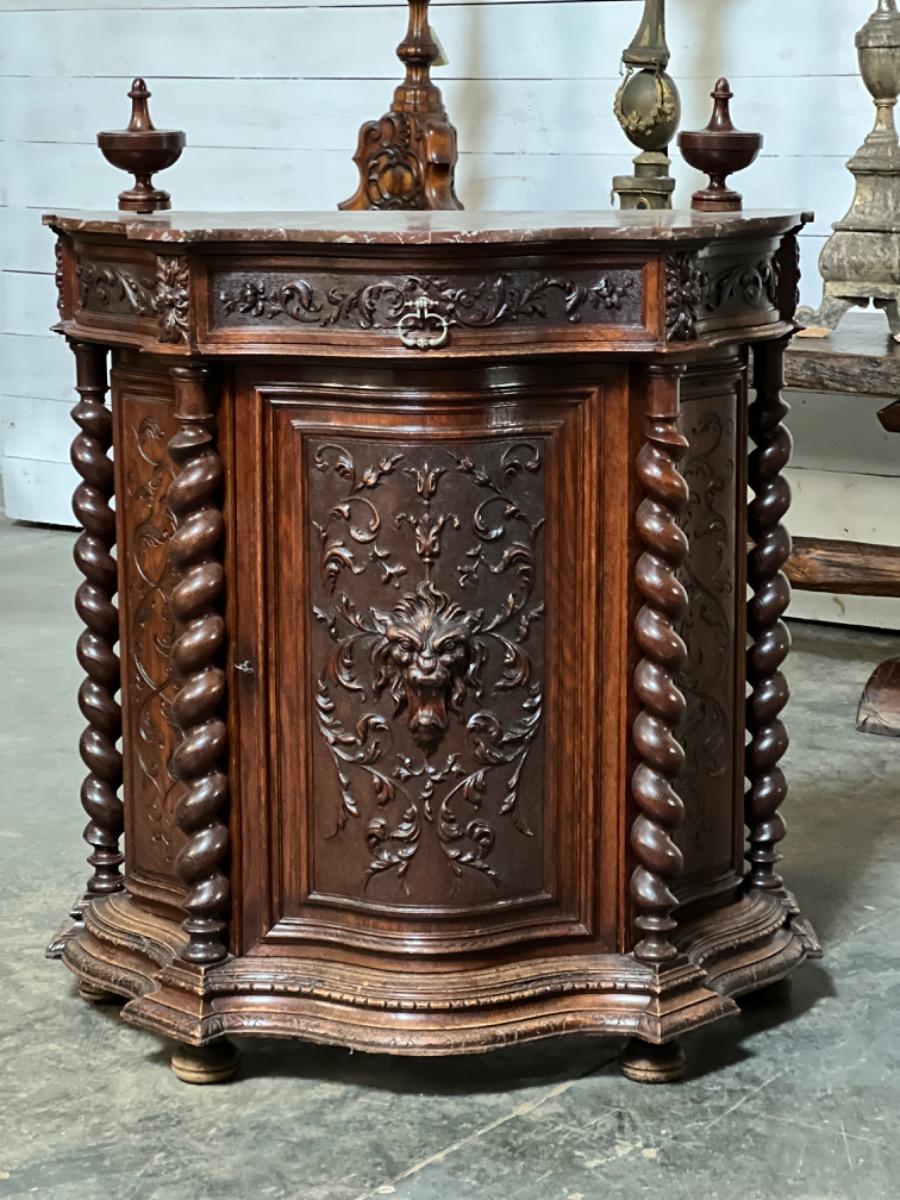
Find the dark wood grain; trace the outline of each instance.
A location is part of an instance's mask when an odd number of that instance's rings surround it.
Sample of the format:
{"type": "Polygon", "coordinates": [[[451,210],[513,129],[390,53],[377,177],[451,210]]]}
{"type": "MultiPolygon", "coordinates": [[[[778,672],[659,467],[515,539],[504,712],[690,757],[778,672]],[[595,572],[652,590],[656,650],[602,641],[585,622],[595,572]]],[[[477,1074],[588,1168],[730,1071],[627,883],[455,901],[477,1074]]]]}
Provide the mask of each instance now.
{"type": "Polygon", "coordinates": [[[787,386],[796,389],[862,396],[878,396],[895,397],[900,390],[900,345],[894,341],[881,318],[850,313],[837,330],[824,338],[795,337],[786,354],[785,378],[787,386]]]}
{"type": "Polygon", "coordinates": [[[831,539],[793,538],[793,554],[785,566],[785,574],[793,587],[808,591],[867,596],[900,597],[900,548],[888,546],[831,539]]]}
{"type": "Polygon", "coordinates": [[[114,601],[118,587],[117,569],[113,551],[116,540],[116,522],[112,501],[114,493],[114,470],[109,454],[113,441],[111,412],[104,402],[108,388],[105,350],[84,343],[74,343],[79,399],[71,414],[80,431],[72,444],[71,460],[81,479],[73,498],[73,512],[83,528],[74,548],[75,561],[84,578],[76,594],[76,608],[85,628],[78,640],[77,655],[86,676],[78,694],[79,706],[87,724],[80,741],[81,756],[88,772],[81,789],[82,804],[90,819],[83,836],[92,849],[88,862],[94,870],[87,884],[87,896],[107,894],[122,888],[120,840],[124,822],[124,806],[118,793],[122,780],[122,756],[118,744],[122,731],[121,707],[116,696],[120,689],[120,662],[115,648],[119,638],[119,615],[114,601]]]}
{"type": "Polygon", "coordinates": [[[750,886],[766,890],[779,890],[783,882],[775,870],[778,859],[776,847],[787,831],[780,809],[788,790],[780,762],[788,748],[788,735],[780,716],[790,697],[787,681],[781,670],[791,646],[789,631],[783,619],[790,601],[790,586],[782,570],[791,553],[791,537],[782,522],[790,506],[790,489],[783,472],[789,461],[792,447],[791,436],[782,421],[790,410],[782,395],[784,375],[783,359],[786,340],[756,346],[753,377],[756,395],[749,412],[749,436],[756,446],[750,456],[749,483],[755,495],[748,508],[748,531],[752,544],[748,560],[748,582],[752,592],[747,611],[747,629],[751,642],[747,655],[747,679],[751,690],[747,700],[747,728],[751,738],[746,751],[748,787],[746,802],[746,820],[749,830],[750,886]]]}
{"type": "Polygon", "coordinates": [[[91,688],[91,841],[100,884],[57,943],[87,996],[127,995],[123,1019],[193,1047],[173,1062],[182,1079],[211,1083],[234,1070],[229,1034],[292,1036],[389,1053],[452,1054],[575,1031],[631,1036],[666,1053],[631,1046],[626,1067],[634,1077],[674,1076],[681,1034],[737,1011],[733,996],[779,980],[819,948],[774,870],[781,824],[786,579],[782,346],[792,331],[797,216],[729,217],[720,224],[672,213],[659,225],[639,213],[560,232],[492,219],[439,227],[392,214],[339,240],[340,219],[257,236],[230,217],[205,229],[94,217],[59,218],[61,328],[78,347],[84,571],[94,602],[83,611],[95,652],[83,657],[91,688]],[[748,630],[750,865],[743,875],[745,634],[748,630]],[[118,563],[103,357],[112,349],[118,563]],[[757,398],[748,418],[755,450],[748,467],[747,361],[755,354],[757,398]],[[125,766],[126,875],[120,879],[120,753],[125,766]],[[116,640],[121,639],[125,740],[118,744],[116,640]],[[401,324],[411,298],[421,329],[401,324]]]}

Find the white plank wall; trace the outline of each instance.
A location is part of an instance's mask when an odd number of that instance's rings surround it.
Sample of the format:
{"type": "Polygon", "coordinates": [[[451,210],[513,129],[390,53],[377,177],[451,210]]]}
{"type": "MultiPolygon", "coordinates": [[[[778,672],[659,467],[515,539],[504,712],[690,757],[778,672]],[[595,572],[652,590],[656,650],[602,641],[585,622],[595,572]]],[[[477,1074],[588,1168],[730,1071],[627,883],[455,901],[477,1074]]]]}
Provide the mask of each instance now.
{"type": "MultiPolygon", "coordinates": [[[[0,0],[0,460],[8,512],[23,519],[69,524],[71,372],[68,351],[48,330],[55,316],[52,239],[39,223],[42,209],[65,207],[111,208],[123,179],[103,162],[94,144],[96,129],[124,124],[130,78],[143,73],[151,84],[156,123],[186,129],[189,148],[165,179],[179,208],[329,209],[354,190],[352,155],[359,123],[384,111],[400,69],[393,52],[406,24],[404,2],[266,0],[0,0]]],[[[433,22],[450,62],[435,73],[460,136],[459,192],[468,209],[607,207],[611,175],[626,170],[631,152],[611,113],[620,53],[635,30],[641,7],[632,0],[434,1],[433,22]]],[[[764,156],[740,181],[749,207],[785,206],[817,209],[819,219],[803,238],[804,301],[818,301],[817,255],[832,220],[843,214],[853,190],[844,164],[871,125],[872,107],[856,72],[853,34],[873,8],[869,0],[668,0],[672,69],[682,89],[685,127],[701,127],[709,114],[708,91],[719,73],[731,78],[738,124],[766,132],[764,156]]],[[[794,529],[798,532],[891,542],[897,538],[885,514],[897,508],[897,452],[873,421],[872,406],[840,397],[825,404],[797,397],[794,529]]],[[[900,605],[801,596],[796,610],[830,619],[900,625],[900,605]]],[[[677,162],[680,203],[687,204],[695,174],[677,162]]]]}

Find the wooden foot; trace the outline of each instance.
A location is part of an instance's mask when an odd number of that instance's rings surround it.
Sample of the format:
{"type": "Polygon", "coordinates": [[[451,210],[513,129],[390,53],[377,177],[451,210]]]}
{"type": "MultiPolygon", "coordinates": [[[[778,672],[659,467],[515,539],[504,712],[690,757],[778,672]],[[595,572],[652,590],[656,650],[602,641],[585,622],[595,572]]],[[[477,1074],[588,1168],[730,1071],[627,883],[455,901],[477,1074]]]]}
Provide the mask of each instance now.
{"type": "Polygon", "coordinates": [[[632,1037],[628,1043],[620,1058],[620,1068],[624,1076],[633,1081],[644,1083],[668,1083],[677,1081],[684,1073],[686,1065],[686,1057],[680,1043],[675,1041],[662,1045],[654,1045],[632,1037]]]}
{"type": "Polygon", "coordinates": [[[99,1005],[110,1005],[123,1003],[123,997],[81,980],[77,986],[79,996],[88,1003],[99,1005]]]}
{"type": "Polygon", "coordinates": [[[889,736],[900,737],[900,657],[883,662],[870,678],[860,702],[857,719],[857,729],[861,732],[889,736]]]}
{"type": "Polygon", "coordinates": [[[742,1007],[757,1007],[785,1003],[791,998],[793,983],[791,977],[786,977],[744,995],[738,999],[742,1007]]]}
{"type": "Polygon", "coordinates": [[[170,1065],[177,1077],[184,1082],[197,1085],[215,1084],[229,1081],[236,1072],[239,1062],[239,1053],[234,1045],[226,1039],[221,1039],[203,1047],[177,1046],[171,1056],[170,1065]]]}

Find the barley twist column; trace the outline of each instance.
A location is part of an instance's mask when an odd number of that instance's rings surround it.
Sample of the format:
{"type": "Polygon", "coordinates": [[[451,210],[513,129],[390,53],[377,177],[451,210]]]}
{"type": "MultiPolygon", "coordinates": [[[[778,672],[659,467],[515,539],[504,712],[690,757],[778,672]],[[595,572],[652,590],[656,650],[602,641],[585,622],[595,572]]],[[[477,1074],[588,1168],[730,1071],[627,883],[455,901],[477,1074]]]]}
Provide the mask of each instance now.
{"type": "Polygon", "coordinates": [[[748,581],[753,593],[747,608],[748,633],[752,641],[747,656],[747,679],[752,690],[747,700],[746,721],[750,739],[746,754],[746,773],[749,783],[745,799],[745,821],[749,828],[748,885],[762,890],[779,890],[783,882],[774,869],[779,858],[774,847],[785,837],[786,828],[779,810],[788,789],[779,763],[789,746],[788,734],[779,716],[790,698],[787,682],[780,669],[791,647],[790,633],[782,619],[790,600],[790,587],[782,568],[791,554],[791,537],[781,522],[791,503],[790,487],[781,474],[789,460],[792,447],[791,436],[781,421],[790,409],[781,396],[784,383],[783,358],[787,340],[758,345],[755,350],[754,381],[757,396],[749,411],[749,434],[756,447],[749,458],[749,481],[755,495],[748,508],[748,531],[752,546],[748,559],[748,581]]]}
{"type": "Polygon", "coordinates": [[[171,369],[175,386],[175,415],[179,428],[168,444],[171,457],[180,471],[171,485],[169,500],[177,524],[168,549],[179,576],[171,598],[178,631],[171,658],[178,687],[171,713],[182,737],[172,759],[173,774],[186,785],[175,816],[187,839],[175,865],[187,891],[183,904],[186,914],[183,926],[190,939],[182,957],[193,963],[206,964],[222,960],[227,955],[226,934],[230,890],[226,866],[229,849],[227,818],[228,782],[223,765],[226,746],[226,726],[223,717],[225,678],[221,663],[226,630],[220,610],[224,588],[224,572],[219,557],[225,524],[218,500],[224,473],[215,445],[214,415],[209,401],[207,369],[192,364],[171,369]]]}
{"type": "Polygon", "coordinates": [[[71,413],[80,430],[72,443],[71,460],[81,479],[73,498],[73,510],[83,530],[75,545],[74,558],[84,578],[76,593],[76,609],[85,626],[77,644],[77,657],[86,674],[78,695],[79,707],[88,724],[80,739],[80,753],[88,772],[81,789],[81,802],[89,818],[83,838],[92,847],[88,862],[94,870],[87,884],[87,897],[112,893],[122,888],[120,840],[124,824],[124,809],[119,793],[123,777],[122,756],[116,746],[122,734],[121,709],[116,697],[121,685],[120,664],[115,648],[119,637],[118,613],[114,601],[117,590],[117,565],[112,553],[116,538],[115,514],[110,501],[114,493],[114,470],[109,453],[112,443],[112,416],[104,401],[108,389],[105,349],[77,341],[71,344],[76,358],[76,388],[80,398],[71,413]]]}
{"type": "Polygon", "coordinates": [[[677,956],[669,935],[677,925],[671,914],[676,902],[670,887],[683,870],[683,859],[672,838],[683,820],[684,807],[673,785],[684,764],[684,752],[673,733],[685,714],[686,703],[674,680],[686,657],[686,646],[674,628],[687,603],[687,595],[676,574],[688,551],[687,538],[676,521],[688,500],[688,487],[677,467],[687,448],[687,439],[678,431],[681,368],[650,367],[645,441],[637,457],[637,473],[644,495],[636,516],[637,533],[645,549],[636,565],[636,584],[643,603],[636,618],[635,637],[643,656],[636,669],[633,686],[642,707],[633,727],[633,740],[640,760],[632,778],[632,794],[640,811],[631,831],[631,844],[638,863],[631,880],[631,893],[635,908],[635,924],[642,937],[633,951],[639,960],[659,964],[677,956]]]}

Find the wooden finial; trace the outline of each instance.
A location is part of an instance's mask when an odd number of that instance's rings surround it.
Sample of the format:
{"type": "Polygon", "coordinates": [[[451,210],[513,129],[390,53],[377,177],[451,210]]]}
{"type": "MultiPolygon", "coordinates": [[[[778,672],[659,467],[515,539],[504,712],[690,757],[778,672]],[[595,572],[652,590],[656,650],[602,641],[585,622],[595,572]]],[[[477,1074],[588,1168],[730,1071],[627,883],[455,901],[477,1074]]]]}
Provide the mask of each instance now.
{"type": "Polygon", "coordinates": [[[432,81],[429,71],[440,55],[440,47],[431,32],[428,17],[428,0],[409,0],[409,23],[406,35],[396,53],[406,68],[406,79],[396,89],[390,111],[379,120],[367,123],[361,129],[354,161],[359,169],[360,181],[356,194],[338,206],[345,210],[391,210],[462,209],[453,187],[458,154],[455,129],[449,121],[439,88],[432,81]]]}
{"type": "Polygon", "coordinates": [[[710,176],[708,186],[692,195],[692,208],[699,211],[741,211],[743,198],[739,193],[726,187],[725,182],[728,176],[749,166],[756,158],[763,144],[762,134],[737,131],[731,121],[730,104],[733,94],[727,79],[720,77],[711,95],[714,101],[713,114],[705,130],[693,132],[684,131],[679,135],[678,143],[685,161],[710,176]]]}
{"type": "Polygon", "coordinates": [[[120,193],[118,199],[119,210],[150,213],[171,208],[170,193],[153,187],[152,176],[174,164],[180,156],[185,143],[185,134],[180,131],[156,130],[149,113],[148,102],[151,94],[143,78],[135,78],[128,94],[132,102],[131,118],[127,130],[97,133],[97,142],[104,156],[112,165],[135,175],[134,186],[120,193]]]}

